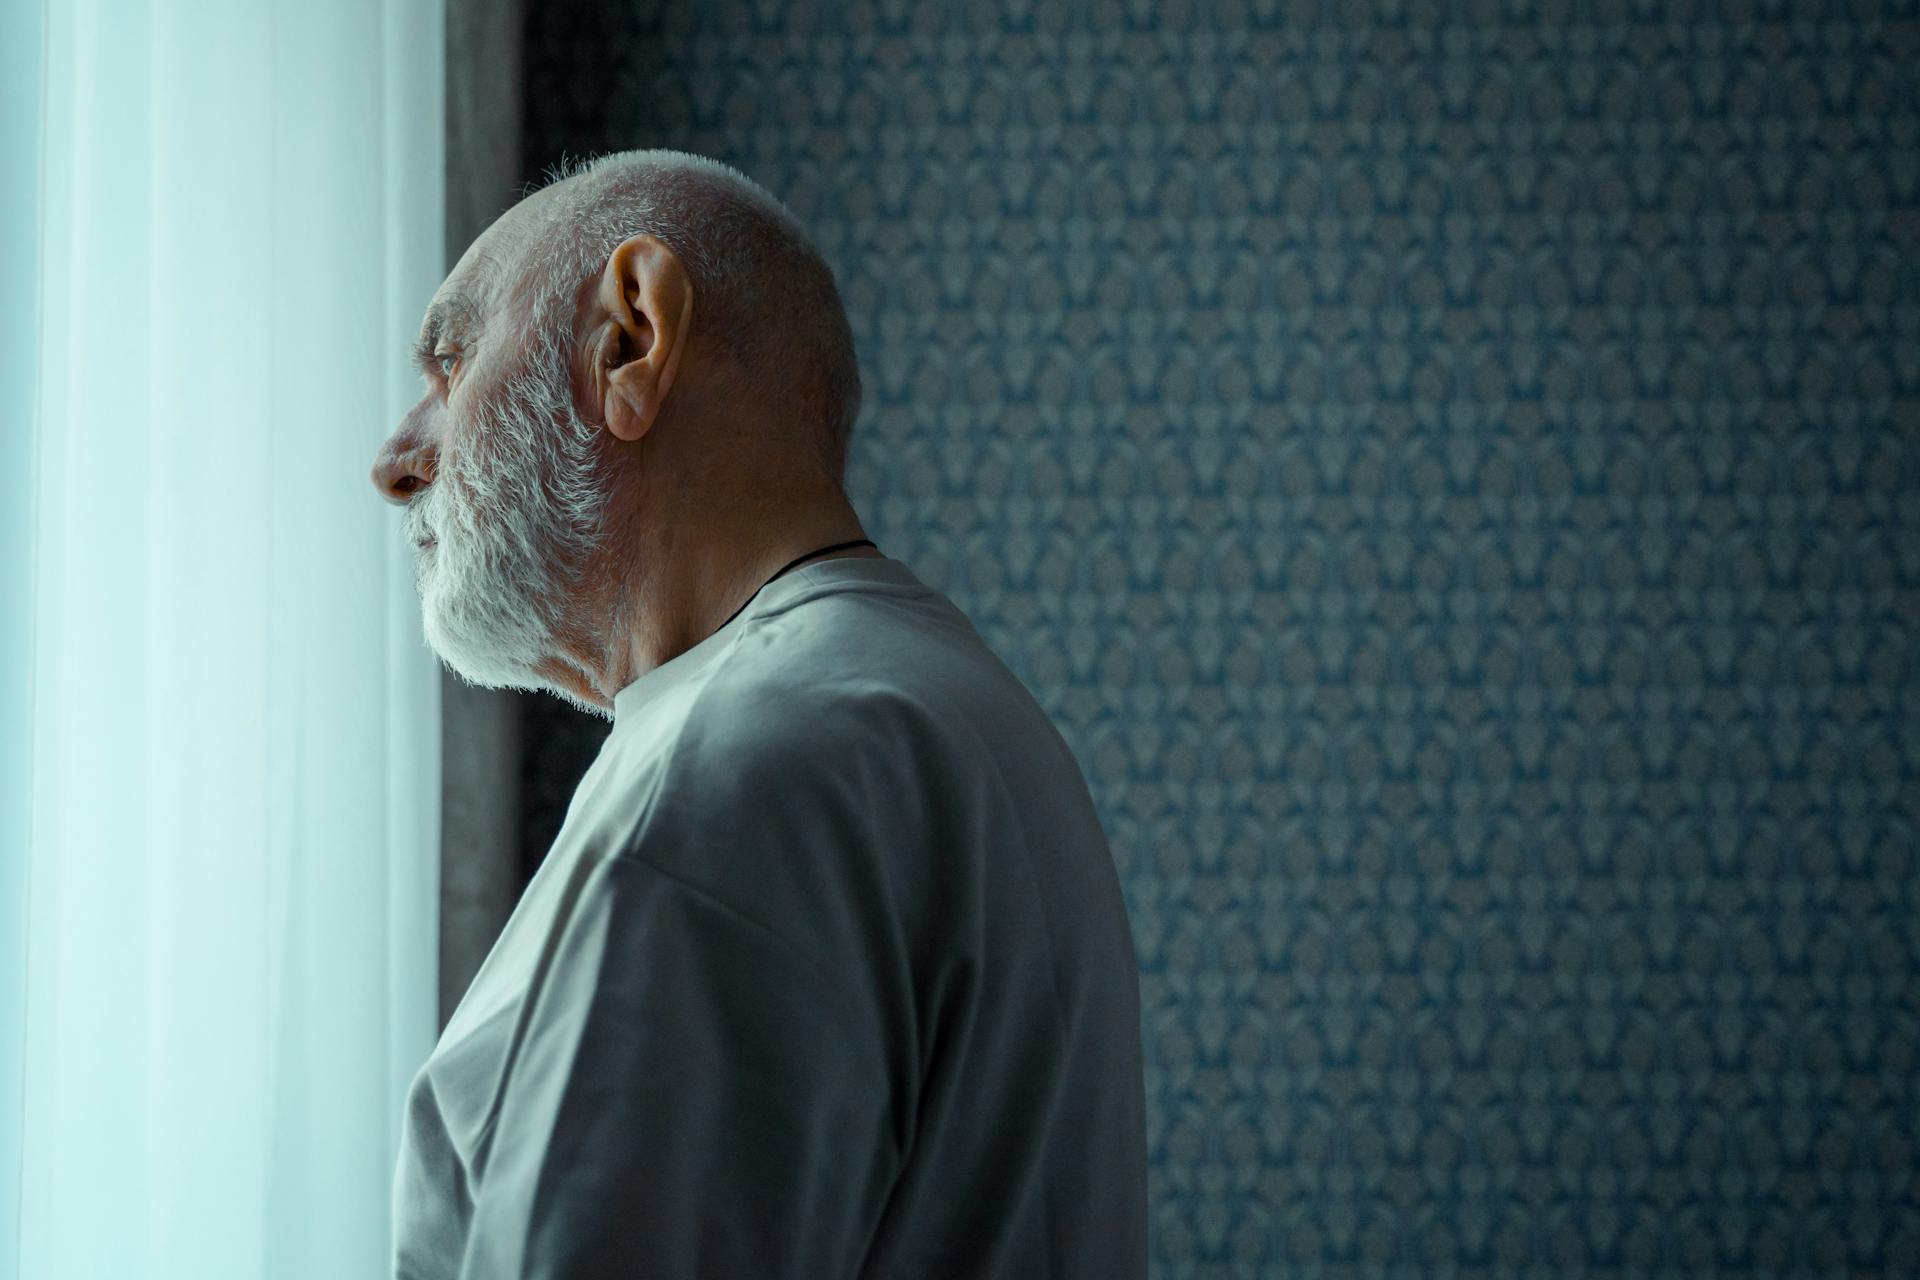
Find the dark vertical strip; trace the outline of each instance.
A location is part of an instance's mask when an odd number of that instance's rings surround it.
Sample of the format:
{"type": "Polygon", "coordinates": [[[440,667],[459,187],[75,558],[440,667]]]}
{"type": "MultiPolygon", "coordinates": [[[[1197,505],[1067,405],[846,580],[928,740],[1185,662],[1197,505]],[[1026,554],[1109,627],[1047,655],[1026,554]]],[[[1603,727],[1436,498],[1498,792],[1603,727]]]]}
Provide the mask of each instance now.
{"type": "MultiPolygon", "coordinates": [[[[442,727],[443,741],[440,936],[440,1021],[443,1028],[513,909],[521,888],[519,764],[521,708],[528,695],[472,688],[443,671],[442,727]]],[[[447,266],[449,271],[484,228],[517,199],[522,11],[520,0],[449,0],[446,25],[447,87],[447,266]]]]}

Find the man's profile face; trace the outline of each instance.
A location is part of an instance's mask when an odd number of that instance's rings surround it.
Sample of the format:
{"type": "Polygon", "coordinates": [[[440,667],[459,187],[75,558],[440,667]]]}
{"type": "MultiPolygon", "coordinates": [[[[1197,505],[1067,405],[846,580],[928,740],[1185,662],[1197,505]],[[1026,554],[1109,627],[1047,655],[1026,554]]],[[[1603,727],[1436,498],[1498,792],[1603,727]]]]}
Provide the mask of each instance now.
{"type": "Polygon", "coordinates": [[[406,504],[406,529],[416,548],[416,576],[427,642],[448,666],[473,683],[492,687],[553,688],[533,672],[553,651],[553,634],[568,619],[586,562],[600,544],[607,487],[600,469],[600,432],[582,420],[574,406],[568,368],[566,290],[512,289],[513,274],[485,249],[515,209],[475,243],[436,293],[416,354],[428,388],[380,453],[373,479],[386,497],[406,504]]]}

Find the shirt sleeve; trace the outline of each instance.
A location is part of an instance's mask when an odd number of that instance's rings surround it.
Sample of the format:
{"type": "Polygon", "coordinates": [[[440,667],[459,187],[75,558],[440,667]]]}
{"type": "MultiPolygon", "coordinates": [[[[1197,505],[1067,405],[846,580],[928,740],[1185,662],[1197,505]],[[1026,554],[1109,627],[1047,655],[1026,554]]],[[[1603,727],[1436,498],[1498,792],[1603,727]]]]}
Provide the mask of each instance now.
{"type": "Polygon", "coordinates": [[[602,1277],[850,1277],[857,1271],[897,1168],[883,1047],[842,986],[776,932],[658,865],[624,854],[602,859],[587,875],[545,967],[496,1119],[460,1274],[466,1280],[579,1280],[602,1277]]]}

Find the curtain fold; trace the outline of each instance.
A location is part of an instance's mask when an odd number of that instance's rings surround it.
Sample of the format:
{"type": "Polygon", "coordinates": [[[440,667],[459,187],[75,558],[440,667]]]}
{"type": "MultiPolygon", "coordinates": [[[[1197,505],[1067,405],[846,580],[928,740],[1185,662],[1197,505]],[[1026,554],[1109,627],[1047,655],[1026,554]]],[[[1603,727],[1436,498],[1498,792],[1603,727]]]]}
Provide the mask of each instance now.
{"type": "Polygon", "coordinates": [[[28,715],[30,681],[32,496],[37,306],[37,202],[40,134],[42,15],[39,5],[0,3],[0,278],[12,286],[0,290],[0,1280],[18,1280],[16,1243],[20,1234],[23,1039],[29,790],[28,715]]]}
{"type": "Polygon", "coordinates": [[[440,5],[386,0],[320,5],[274,0],[57,0],[41,7],[36,183],[31,431],[10,430],[8,451],[32,463],[26,538],[5,545],[27,584],[24,715],[6,723],[8,782],[26,797],[25,850],[0,888],[25,975],[0,1009],[15,1086],[0,1133],[18,1199],[17,1234],[1,1235],[0,1280],[106,1276],[322,1278],[384,1274],[390,1251],[389,1198],[402,1092],[435,1035],[439,679],[421,636],[409,548],[367,476],[377,445],[419,392],[404,353],[444,267],[440,5]]]}

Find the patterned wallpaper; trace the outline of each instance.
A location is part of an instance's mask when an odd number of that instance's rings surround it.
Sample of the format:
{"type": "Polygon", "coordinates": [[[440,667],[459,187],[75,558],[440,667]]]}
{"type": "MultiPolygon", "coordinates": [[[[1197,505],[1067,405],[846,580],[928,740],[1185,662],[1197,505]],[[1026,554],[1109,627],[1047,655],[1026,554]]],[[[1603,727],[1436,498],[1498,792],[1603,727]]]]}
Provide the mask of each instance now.
{"type": "MultiPolygon", "coordinates": [[[[1155,1276],[1920,1276],[1920,111],[1920,17],[1909,3],[1125,4],[767,3],[535,6],[528,33],[526,177],[567,155],[662,144],[726,158],[779,192],[812,227],[844,284],[869,386],[849,486],[874,539],[957,602],[1054,717],[1082,761],[1114,845],[1143,970],[1155,1276]]],[[[546,698],[529,727],[530,850],[541,852],[602,729],[546,698]]]]}

